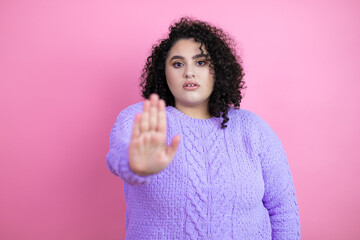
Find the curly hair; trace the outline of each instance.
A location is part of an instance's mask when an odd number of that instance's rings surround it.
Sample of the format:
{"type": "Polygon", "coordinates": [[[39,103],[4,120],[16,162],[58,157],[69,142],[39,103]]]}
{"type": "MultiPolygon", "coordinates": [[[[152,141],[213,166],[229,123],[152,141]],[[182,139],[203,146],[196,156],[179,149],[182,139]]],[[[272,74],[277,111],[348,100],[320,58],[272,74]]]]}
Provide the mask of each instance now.
{"type": "Polygon", "coordinates": [[[140,86],[142,89],[142,97],[148,99],[151,93],[157,93],[161,99],[165,101],[167,106],[175,106],[175,100],[166,82],[165,69],[165,65],[166,59],[170,50],[178,40],[191,38],[200,43],[199,49],[203,54],[203,44],[208,52],[206,60],[210,60],[210,69],[214,71],[214,88],[209,100],[209,113],[215,117],[223,117],[221,127],[226,129],[226,124],[229,120],[227,115],[230,107],[239,108],[241,100],[243,96],[241,90],[245,89],[243,78],[245,74],[242,66],[240,57],[236,54],[234,41],[221,29],[202,21],[184,17],[168,28],[170,32],[166,39],[162,39],[160,43],[152,47],[152,54],[148,57],[142,72],[140,86]]]}

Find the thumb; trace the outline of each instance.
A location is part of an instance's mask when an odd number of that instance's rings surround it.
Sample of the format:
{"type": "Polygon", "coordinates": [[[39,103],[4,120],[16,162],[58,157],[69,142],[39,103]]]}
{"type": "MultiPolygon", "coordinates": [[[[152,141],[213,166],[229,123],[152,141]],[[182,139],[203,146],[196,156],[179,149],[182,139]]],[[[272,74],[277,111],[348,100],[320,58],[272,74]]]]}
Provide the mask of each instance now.
{"type": "Polygon", "coordinates": [[[173,159],[175,155],[179,145],[180,141],[180,139],[181,139],[179,135],[176,135],[172,140],[170,145],[168,146],[167,147],[166,152],[168,156],[172,159],[173,159]]]}

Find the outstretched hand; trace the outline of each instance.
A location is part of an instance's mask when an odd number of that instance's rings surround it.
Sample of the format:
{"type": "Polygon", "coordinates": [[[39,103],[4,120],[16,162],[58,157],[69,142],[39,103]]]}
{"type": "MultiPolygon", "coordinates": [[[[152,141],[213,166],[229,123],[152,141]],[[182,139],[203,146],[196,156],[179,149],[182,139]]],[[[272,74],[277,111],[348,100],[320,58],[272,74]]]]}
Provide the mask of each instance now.
{"type": "Polygon", "coordinates": [[[175,136],[172,140],[169,146],[166,144],[167,128],[165,105],[164,100],[160,99],[157,94],[151,94],[150,99],[144,101],[143,112],[135,116],[129,148],[129,165],[131,170],[138,175],[148,175],[157,173],[161,171],[169,165],[174,157],[180,142],[180,136],[175,136]]]}

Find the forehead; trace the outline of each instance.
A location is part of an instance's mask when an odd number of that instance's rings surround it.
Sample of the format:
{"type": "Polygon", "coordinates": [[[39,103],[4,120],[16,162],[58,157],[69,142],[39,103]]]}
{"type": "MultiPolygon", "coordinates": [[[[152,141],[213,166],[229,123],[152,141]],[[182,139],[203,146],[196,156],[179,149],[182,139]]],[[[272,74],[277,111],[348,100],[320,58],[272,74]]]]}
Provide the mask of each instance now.
{"type": "Polygon", "coordinates": [[[169,56],[176,55],[185,56],[187,55],[191,56],[202,53],[201,52],[200,49],[200,45],[203,52],[205,54],[207,53],[206,49],[204,45],[201,46],[201,43],[197,42],[192,38],[189,39],[182,39],[178,40],[170,50],[169,52],[169,56]]]}

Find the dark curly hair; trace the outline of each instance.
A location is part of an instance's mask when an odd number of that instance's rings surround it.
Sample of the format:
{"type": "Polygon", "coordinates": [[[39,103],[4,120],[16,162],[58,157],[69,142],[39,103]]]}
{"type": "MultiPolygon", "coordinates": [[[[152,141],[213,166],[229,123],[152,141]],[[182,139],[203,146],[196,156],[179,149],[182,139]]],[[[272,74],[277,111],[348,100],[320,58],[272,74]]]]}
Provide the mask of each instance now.
{"type": "Polygon", "coordinates": [[[151,93],[157,93],[161,99],[165,100],[167,106],[175,106],[175,100],[166,82],[165,69],[165,65],[166,59],[171,48],[178,40],[191,38],[200,43],[200,50],[203,54],[203,44],[208,52],[207,60],[210,60],[210,69],[214,70],[214,89],[209,100],[209,113],[215,117],[223,117],[222,128],[225,128],[229,119],[227,115],[230,107],[239,108],[242,97],[241,90],[246,88],[242,79],[245,74],[241,65],[242,61],[236,54],[234,41],[221,29],[213,26],[205,22],[186,17],[169,27],[170,32],[168,38],[164,39],[157,45],[153,46],[151,55],[148,58],[141,75],[141,81],[140,86],[142,89],[142,97],[148,99],[151,93]]]}

